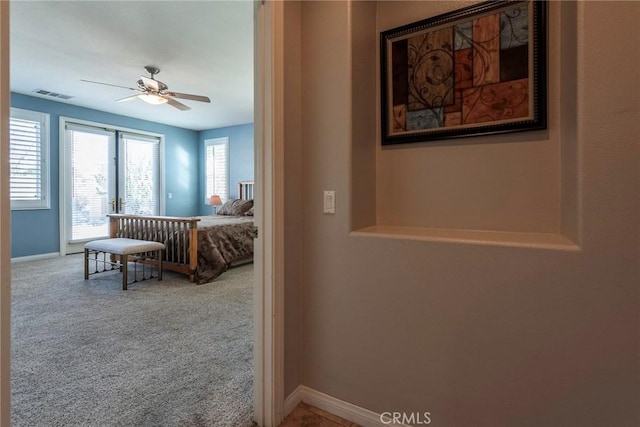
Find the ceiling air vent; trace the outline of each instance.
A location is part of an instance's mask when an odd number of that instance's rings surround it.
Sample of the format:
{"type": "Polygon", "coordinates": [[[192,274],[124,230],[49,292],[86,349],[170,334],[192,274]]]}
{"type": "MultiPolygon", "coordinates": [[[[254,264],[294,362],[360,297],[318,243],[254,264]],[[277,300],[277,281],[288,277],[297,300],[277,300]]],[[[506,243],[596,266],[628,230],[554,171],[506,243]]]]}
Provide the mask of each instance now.
{"type": "Polygon", "coordinates": [[[37,94],[66,100],[73,98],[73,96],[66,95],[58,93],[40,89],[35,89],[37,90],[32,91],[37,94]]]}

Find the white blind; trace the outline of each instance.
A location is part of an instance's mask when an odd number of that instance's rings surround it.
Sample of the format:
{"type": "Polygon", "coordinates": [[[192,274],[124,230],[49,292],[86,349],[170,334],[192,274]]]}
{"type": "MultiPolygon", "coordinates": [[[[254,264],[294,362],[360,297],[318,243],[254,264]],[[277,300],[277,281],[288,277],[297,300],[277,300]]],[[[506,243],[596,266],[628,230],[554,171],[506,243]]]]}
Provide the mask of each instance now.
{"type": "Polygon", "coordinates": [[[108,236],[108,221],[106,215],[112,212],[111,208],[113,169],[113,156],[115,144],[115,134],[113,130],[73,123],[66,123],[66,151],[68,158],[68,169],[66,178],[67,212],[68,227],[67,232],[68,241],[72,242],[108,236]]]}
{"type": "Polygon", "coordinates": [[[49,207],[48,186],[48,121],[49,117],[47,114],[12,108],[10,120],[10,196],[12,209],[36,209],[49,207]]]}
{"type": "Polygon", "coordinates": [[[213,195],[219,195],[223,203],[228,200],[228,184],[227,180],[228,174],[228,138],[216,138],[218,139],[207,140],[205,147],[206,171],[206,190],[205,199],[213,195]]]}
{"type": "Polygon", "coordinates": [[[124,192],[125,202],[123,207],[124,213],[142,215],[159,215],[160,208],[160,138],[150,136],[127,133],[120,133],[120,149],[121,169],[124,173],[124,192]]]}

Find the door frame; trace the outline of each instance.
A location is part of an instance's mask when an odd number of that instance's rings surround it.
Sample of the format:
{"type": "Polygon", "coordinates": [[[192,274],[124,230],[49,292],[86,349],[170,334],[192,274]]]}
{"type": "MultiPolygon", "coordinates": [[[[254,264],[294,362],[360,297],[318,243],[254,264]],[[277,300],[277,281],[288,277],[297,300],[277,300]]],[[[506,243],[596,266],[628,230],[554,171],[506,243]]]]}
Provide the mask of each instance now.
{"type": "Polygon", "coordinates": [[[257,225],[259,230],[254,259],[254,414],[256,422],[263,427],[276,427],[284,418],[284,195],[284,160],[283,145],[284,123],[284,1],[255,0],[254,49],[254,133],[256,188],[255,199],[257,225]]]}
{"type": "MultiPolygon", "coordinates": [[[[11,418],[10,367],[10,344],[11,336],[10,319],[11,297],[11,252],[10,221],[11,217],[10,204],[9,175],[8,168],[0,167],[0,426],[10,426],[11,418]]],[[[0,6],[0,161],[2,165],[9,164],[9,119],[10,115],[9,40],[9,2],[1,1],[0,6]]]]}

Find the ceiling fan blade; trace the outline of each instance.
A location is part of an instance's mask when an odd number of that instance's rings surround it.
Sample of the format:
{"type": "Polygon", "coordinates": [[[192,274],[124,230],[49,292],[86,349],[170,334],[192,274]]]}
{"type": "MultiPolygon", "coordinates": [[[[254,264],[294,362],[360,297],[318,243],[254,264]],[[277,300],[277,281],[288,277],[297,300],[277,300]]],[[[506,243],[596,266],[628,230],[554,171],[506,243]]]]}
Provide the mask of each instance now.
{"type": "Polygon", "coordinates": [[[174,92],[167,92],[166,95],[171,96],[177,98],[203,102],[209,103],[211,102],[209,98],[205,96],[195,95],[182,93],[174,92]]]}
{"type": "Polygon", "coordinates": [[[178,109],[183,111],[188,110],[191,108],[184,104],[183,104],[169,96],[166,96],[165,99],[167,99],[167,103],[172,106],[178,109]]]}
{"type": "Polygon", "coordinates": [[[81,79],[81,81],[91,83],[109,86],[127,89],[136,91],[138,89],[123,86],[100,82],[87,80],[81,79]]]}
{"type": "MultiPolygon", "coordinates": [[[[135,95],[134,95],[119,99],[116,100],[116,102],[124,102],[136,99],[139,95],[137,94],[135,95]]],[[[140,93],[142,93],[141,91],[140,93]]]]}
{"type": "Polygon", "coordinates": [[[142,81],[145,86],[146,87],[154,91],[155,92],[159,92],[160,88],[159,82],[154,79],[148,78],[149,77],[140,76],[140,77],[142,81]]]}

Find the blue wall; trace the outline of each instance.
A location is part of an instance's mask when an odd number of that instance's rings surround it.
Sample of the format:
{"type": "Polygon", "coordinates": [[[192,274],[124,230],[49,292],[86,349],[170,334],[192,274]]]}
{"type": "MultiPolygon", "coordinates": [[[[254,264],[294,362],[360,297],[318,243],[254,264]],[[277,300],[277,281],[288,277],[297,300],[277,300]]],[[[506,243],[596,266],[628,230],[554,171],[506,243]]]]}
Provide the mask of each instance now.
{"type": "MultiPolygon", "coordinates": [[[[12,211],[11,221],[12,243],[12,257],[59,252],[60,239],[59,232],[59,116],[73,118],[158,133],[165,135],[165,197],[166,215],[177,216],[196,216],[202,208],[203,199],[200,189],[201,181],[199,175],[202,153],[202,140],[199,136],[199,132],[131,118],[44,99],[13,93],[11,97],[11,106],[50,114],[50,175],[51,197],[50,210],[28,210],[12,211]],[[168,192],[173,194],[173,199],[166,199],[168,192]]],[[[251,179],[253,176],[253,163],[251,163],[251,179]]],[[[251,132],[251,145],[254,137],[251,132]]],[[[250,153],[253,155],[253,145],[250,153]]]]}
{"type": "Polygon", "coordinates": [[[199,137],[199,149],[198,153],[200,168],[199,180],[200,188],[199,193],[200,215],[210,215],[213,208],[204,203],[206,197],[205,190],[206,189],[204,167],[205,169],[204,148],[204,141],[208,139],[224,137],[228,137],[229,141],[229,198],[238,198],[237,185],[238,181],[254,181],[254,124],[240,125],[201,131],[199,137]]]}

